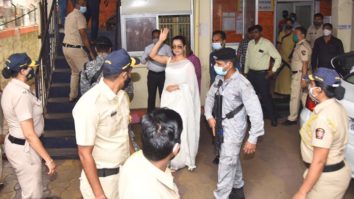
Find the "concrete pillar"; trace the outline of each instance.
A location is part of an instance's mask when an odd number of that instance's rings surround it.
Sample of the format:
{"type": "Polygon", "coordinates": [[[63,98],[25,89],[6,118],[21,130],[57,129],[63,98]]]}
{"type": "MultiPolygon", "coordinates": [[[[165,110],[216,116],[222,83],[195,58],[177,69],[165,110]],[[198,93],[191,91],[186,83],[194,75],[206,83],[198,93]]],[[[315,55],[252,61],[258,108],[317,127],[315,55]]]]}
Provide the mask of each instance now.
{"type": "Polygon", "coordinates": [[[344,47],[344,51],[347,52],[353,50],[352,39],[353,41],[352,34],[352,28],[354,11],[353,10],[353,1],[351,0],[332,0],[332,23],[334,27],[335,34],[338,38],[342,40],[344,47]]]}

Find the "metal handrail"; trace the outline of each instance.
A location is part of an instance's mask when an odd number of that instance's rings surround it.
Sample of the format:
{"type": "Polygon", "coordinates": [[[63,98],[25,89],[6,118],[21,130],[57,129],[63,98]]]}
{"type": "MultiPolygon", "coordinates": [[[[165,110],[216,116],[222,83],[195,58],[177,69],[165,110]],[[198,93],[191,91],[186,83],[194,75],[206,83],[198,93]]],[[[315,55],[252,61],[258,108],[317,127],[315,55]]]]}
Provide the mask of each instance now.
{"type": "Polygon", "coordinates": [[[39,54],[38,58],[39,66],[36,70],[36,84],[35,82],[36,90],[36,96],[41,99],[44,111],[46,113],[46,108],[47,98],[49,90],[49,85],[51,78],[54,66],[54,62],[56,53],[56,40],[58,37],[57,24],[58,20],[56,14],[57,14],[56,9],[57,1],[53,0],[50,8],[49,15],[47,15],[47,0],[43,0],[38,4],[40,4],[41,18],[41,31],[40,38],[42,39],[42,43],[39,54]],[[50,35],[50,31],[54,31],[54,38],[52,33],[50,35]]]}

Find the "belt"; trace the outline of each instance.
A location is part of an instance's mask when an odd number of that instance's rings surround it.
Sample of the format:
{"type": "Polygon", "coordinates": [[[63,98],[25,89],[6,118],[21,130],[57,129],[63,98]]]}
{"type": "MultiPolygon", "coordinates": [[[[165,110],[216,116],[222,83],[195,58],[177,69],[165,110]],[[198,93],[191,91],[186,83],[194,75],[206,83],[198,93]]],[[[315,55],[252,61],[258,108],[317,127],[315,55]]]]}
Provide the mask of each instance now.
{"type": "Polygon", "coordinates": [[[267,70],[254,70],[250,69],[249,72],[258,73],[263,73],[269,71],[267,70]]]}
{"type": "Polygon", "coordinates": [[[82,48],[82,46],[80,45],[74,45],[63,43],[62,44],[63,47],[74,48],[82,48]]]}
{"type": "Polygon", "coordinates": [[[117,174],[119,173],[119,168],[104,168],[100,169],[97,169],[97,173],[98,177],[105,177],[117,174]]]}
{"type": "Polygon", "coordinates": [[[300,71],[292,71],[292,74],[296,74],[302,72],[302,70],[298,70],[300,71]]]}
{"type": "Polygon", "coordinates": [[[25,145],[26,139],[22,139],[18,138],[15,137],[10,134],[9,134],[8,138],[11,143],[21,145],[25,145]]]}
{"type": "MultiPolygon", "coordinates": [[[[324,168],[322,172],[332,172],[337,171],[343,168],[345,165],[344,161],[342,161],[336,164],[330,165],[326,165],[324,168]]],[[[308,168],[310,167],[310,163],[304,162],[306,167],[308,168]]]]}
{"type": "Polygon", "coordinates": [[[147,72],[154,74],[165,74],[165,71],[157,72],[150,70],[147,72]]]}

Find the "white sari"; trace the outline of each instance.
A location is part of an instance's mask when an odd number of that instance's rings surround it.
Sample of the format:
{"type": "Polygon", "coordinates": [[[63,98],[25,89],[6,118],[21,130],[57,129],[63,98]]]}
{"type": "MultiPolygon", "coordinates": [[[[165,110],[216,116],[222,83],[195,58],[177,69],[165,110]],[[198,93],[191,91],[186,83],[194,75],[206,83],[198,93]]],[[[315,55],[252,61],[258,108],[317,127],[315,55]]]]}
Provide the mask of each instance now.
{"type": "Polygon", "coordinates": [[[183,122],[183,130],[181,136],[181,144],[180,151],[177,155],[171,162],[170,167],[175,170],[180,169],[187,166],[189,170],[193,170],[196,166],[195,161],[198,150],[200,133],[200,100],[198,84],[193,64],[187,59],[173,63],[170,63],[171,57],[167,64],[165,72],[166,73],[166,77],[161,99],[161,107],[167,107],[179,113],[183,122]],[[167,91],[166,87],[170,85],[175,85],[176,83],[179,87],[179,89],[171,92],[167,91]]]}

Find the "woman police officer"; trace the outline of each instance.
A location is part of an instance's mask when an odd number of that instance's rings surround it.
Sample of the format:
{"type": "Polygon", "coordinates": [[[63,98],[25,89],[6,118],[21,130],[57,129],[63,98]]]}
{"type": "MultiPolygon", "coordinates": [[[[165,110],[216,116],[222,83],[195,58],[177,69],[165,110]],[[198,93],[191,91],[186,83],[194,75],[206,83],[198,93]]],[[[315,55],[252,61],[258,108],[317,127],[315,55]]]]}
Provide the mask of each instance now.
{"type": "Polygon", "coordinates": [[[319,68],[314,74],[309,76],[311,82],[309,86],[309,93],[311,98],[318,103],[311,116],[303,126],[300,131],[301,139],[301,154],[307,168],[304,175],[304,181],[293,199],[340,199],[344,197],[345,192],[349,185],[351,177],[351,171],[349,166],[344,160],[345,147],[348,142],[348,117],[342,105],[337,102],[336,99],[340,100],[343,98],[345,90],[340,85],[340,79],[338,75],[334,70],[326,68],[319,68]]]}
{"type": "Polygon", "coordinates": [[[42,179],[41,172],[42,168],[41,158],[45,159],[45,164],[49,170],[48,174],[51,175],[55,173],[56,165],[47,152],[38,137],[43,133],[44,126],[43,111],[41,103],[32,93],[29,86],[25,83],[34,77],[34,70],[35,62],[28,57],[26,53],[18,53],[10,56],[6,61],[6,65],[1,74],[7,79],[13,77],[4,90],[2,95],[1,104],[6,121],[9,127],[9,134],[6,136],[4,145],[6,155],[16,174],[22,190],[22,198],[41,198],[43,191],[42,179]]]}

